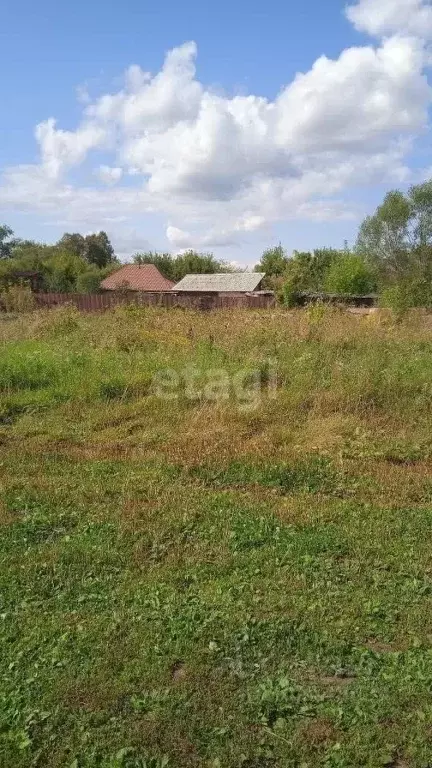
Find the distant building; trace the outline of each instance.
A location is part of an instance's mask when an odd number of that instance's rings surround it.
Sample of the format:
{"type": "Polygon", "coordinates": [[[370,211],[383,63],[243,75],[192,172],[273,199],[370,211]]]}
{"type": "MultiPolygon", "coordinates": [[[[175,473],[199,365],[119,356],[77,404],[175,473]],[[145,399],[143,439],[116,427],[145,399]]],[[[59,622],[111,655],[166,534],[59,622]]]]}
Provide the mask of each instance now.
{"type": "Polygon", "coordinates": [[[200,294],[217,294],[221,296],[228,295],[242,295],[259,292],[265,274],[254,272],[238,272],[236,273],[196,274],[186,275],[180,282],[175,285],[172,290],[179,293],[200,294]]]}
{"type": "Polygon", "coordinates": [[[147,292],[164,292],[169,291],[174,287],[174,282],[165,278],[153,264],[144,264],[140,265],[132,264],[127,264],[117,270],[102,281],[101,286],[102,290],[112,291],[125,290],[147,292]]]}
{"type": "Polygon", "coordinates": [[[2,277],[0,281],[3,285],[18,284],[22,283],[29,286],[34,293],[43,289],[43,276],[41,272],[28,270],[13,270],[2,277]]]}

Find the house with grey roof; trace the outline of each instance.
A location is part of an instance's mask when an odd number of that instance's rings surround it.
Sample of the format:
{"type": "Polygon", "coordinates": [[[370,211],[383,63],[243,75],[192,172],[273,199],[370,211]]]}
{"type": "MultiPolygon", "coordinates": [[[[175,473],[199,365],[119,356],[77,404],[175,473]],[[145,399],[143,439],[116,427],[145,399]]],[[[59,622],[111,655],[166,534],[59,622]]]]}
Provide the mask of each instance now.
{"type": "Polygon", "coordinates": [[[185,276],[180,282],[173,286],[172,291],[178,293],[201,294],[217,294],[221,296],[228,295],[241,295],[259,292],[265,273],[251,272],[235,272],[231,273],[201,274],[190,274],[185,276]]]}

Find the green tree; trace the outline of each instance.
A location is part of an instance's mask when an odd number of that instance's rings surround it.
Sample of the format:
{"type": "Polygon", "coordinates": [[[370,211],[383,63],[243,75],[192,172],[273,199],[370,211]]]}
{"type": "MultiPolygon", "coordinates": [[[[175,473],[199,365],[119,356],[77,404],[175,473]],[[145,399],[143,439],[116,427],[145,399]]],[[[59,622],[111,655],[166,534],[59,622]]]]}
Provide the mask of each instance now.
{"type": "Polygon", "coordinates": [[[374,214],[366,218],[360,228],[356,247],[358,252],[376,266],[384,283],[393,282],[411,277],[416,280],[431,279],[432,275],[432,180],[418,185],[412,186],[406,194],[396,190],[389,192],[374,214]]]}
{"type": "Polygon", "coordinates": [[[168,279],[173,280],[175,279],[174,268],[174,257],[169,253],[160,253],[151,251],[146,253],[138,253],[134,255],[133,260],[135,264],[153,264],[158,268],[162,275],[168,279]]]}
{"type": "Polygon", "coordinates": [[[265,250],[262,255],[260,262],[255,266],[254,271],[259,272],[264,272],[268,278],[281,276],[285,273],[288,262],[288,255],[280,243],[278,246],[272,247],[265,250]]]}
{"type": "Polygon", "coordinates": [[[146,252],[148,253],[137,253],[133,258],[134,262],[138,264],[143,264],[150,263],[155,265],[165,277],[176,282],[180,281],[186,274],[207,274],[232,271],[232,268],[224,262],[216,260],[213,254],[209,253],[201,253],[191,250],[182,254],[174,256],[168,253],[146,252]]]}
{"type": "Polygon", "coordinates": [[[14,235],[13,231],[8,225],[4,224],[0,226],[0,259],[8,259],[12,257],[13,249],[18,242],[13,236],[14,235]]]}
{"type": "Polygon", "coordinates": [[[0,261],[0,284],[9,285],[22,281],[22,272],[37,272],[39,288],[59,292],[92,292],[99,289],[100,282],[116,264],[112,247],[105,232],[83,238],[79,233],[66,233],[56,245],[49,245],[28,240],[13,240],[10,228],[4,227],[2,231],[11,256],[0,261]],[[96,263],[89,263],[87,257],[94,259],[96,263]],[[98,262],[103,265],[103,269],[98,266],[98,262]]]}
{"type": "Polygon", "coordinates": [[[84,258],[86,254],[86,238],[82,235],[78,233],[64,233],[64,234],[57,244],[58,248],[62,251],[66,251],[71,253],[74,255],[84,258]]]}
{"type": "Polygon", "coordinates": [[[41,288],[46,288],[46,269],[45,264],[50,257],[58,253],[56,246],[50,246],[30,241],[18,241],[14,247],[10,258],[1,260],[0,265],[0,280],[4,283],[11,284],[22,281],[21,272],[29,272],[38,273],[39,277],[39,284],[41,288]]]}
{"type": "Polygon", "coordinates": [[[211,274],[232,271],[231,267],[223,262],[217,261],[212,253],[201,253],[191,250],[189,250],[184,253],[177,256],[173,261],[174,281],[178,281],[188,274],[211,274]]]}
{"type": "Polygon", "coordinates": [[[84,260],[77,256],[66,251],[61,252],[54,246],[50,255],[46,257],[42,263],[42,267],[46,289],[50,291],[64,293],[75,292],[78,275],[88,270],[88,266],[84,260]]]}
{"type": "Polygon", "coordinates": [[[370,265],[366,264],[362,257],[358,255],[348,253],[333,261],[331,264],[325,277],[324,287],[327,292],[334,293],[357,295],[366,295],[371,293],[376,290],[376,280],[374,272],[370,265]]]}
{"type": "Polygon", "coordinates": [[[12,250],[11,257],[17,268],[24,270],[35,270],[39,269],[43,260],[58,252],[57,246],[49,245],[28,240],[17,240],[12,250]]]}
{"type": "Polygon", "coordinates": [[[293,257],[289,259],[283,277],[282,291],[284,299],[284,303],[288,306],[296,304],[296,293],[303,291],[312,290],[312,283],[311,268],[312,254],[309,252],[300,252],[294,251],[293,257]]]}
{"type": "Polygon", "coordinates": [[[114,250],[106,232],[100,231],[100,233],[88,235],[85,239],[84,257],[89,264],[93,264],[102,269],[114,261],[115,261],[114,250]]]}
{"type": "Polygon", "coordinates": [[[284,275],[284,282],[289,284],[288,291],[301,291],[318,292],[324,290],[326,276],[332,264],[344,257],[347,252],[329,248],[320,248],[310,252],[302,252],[294,251],[292,258],[288,260],[287,266],[284,275]]]}
{"type": "Polygon", "coordinates": [[[312,290],[319,291],[324,288],[327,273],[334,263],[342,259],[346,255],[346,251],[341,251],[336,249],[323,247],[313,251],[312,258],[310,264],[310,286],[312,290]]]}

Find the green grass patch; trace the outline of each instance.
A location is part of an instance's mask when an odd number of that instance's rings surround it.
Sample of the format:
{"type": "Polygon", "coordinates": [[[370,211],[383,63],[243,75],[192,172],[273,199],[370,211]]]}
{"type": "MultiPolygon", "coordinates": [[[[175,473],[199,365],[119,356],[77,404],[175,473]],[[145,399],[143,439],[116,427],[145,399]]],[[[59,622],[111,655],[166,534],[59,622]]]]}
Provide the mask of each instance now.
{"type": "Polygon", "coordinates": [[[225,486],[260,485],[278,490],[282,493],[289,493],[295,491],[316,492],[330,490],[336,486],[338,481],[338,475],[329,459],[319,456],[313,456],[306,460],[298,460],[291,465],[278,464],[270,465],[259,465],[242,462],[232,462],[225,468],[199,466],[191,470],[191,475],[215,486],[225,486]]]}
{"type": "Polygon", "coordinates": [[[147,310],[118,310],[91,317],[64,310],[0,323],[0,766],[7,768],[426,768],[432,761],[432,677],[431,440],[432,343],[427,318],[409,317],[395,325],[390,318],[352,318],[330,310],[316,317],[304,312],[194,314],[147,310]],[[166,367],[180,374],[188,365],[200,370],[199,387],[216,368],[232,376],[257,370],[261,379],[257,407],[246,411],[232,393],[224,400],[189,399],[183,384],[176,399],[159,399],[152,390],[153,374],[166,367]],[[271,389],[274,364],[278,373],[277,386],[271,389]]]}

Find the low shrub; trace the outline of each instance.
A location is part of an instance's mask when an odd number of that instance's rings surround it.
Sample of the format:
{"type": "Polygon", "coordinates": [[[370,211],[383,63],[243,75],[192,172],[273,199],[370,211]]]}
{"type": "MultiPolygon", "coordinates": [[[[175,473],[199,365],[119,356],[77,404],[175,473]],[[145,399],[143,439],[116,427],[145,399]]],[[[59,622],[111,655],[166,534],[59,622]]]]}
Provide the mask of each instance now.
{"type": "Polygon", "coordinates": [[[391,309],[397,317],[401,317],[410,309],[417,307],[431,308],[432,304],[432,289],[430,283],[424,280],[406,279],[393,284],[382,291],[380,298],[380,306],[391,309]]]}
{"type": "Polygon", "coordinates": [[[32,311],[35,307],[35,299],[30,287],[24,284],[19,284],[17,285],[11,285],[0,289],[0,310],[10,313],[20,313],[32,311]]]}

